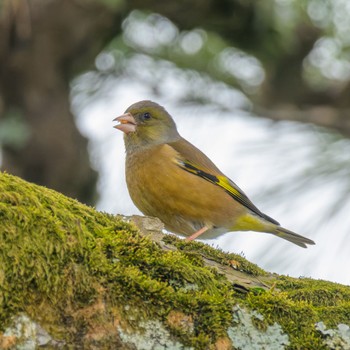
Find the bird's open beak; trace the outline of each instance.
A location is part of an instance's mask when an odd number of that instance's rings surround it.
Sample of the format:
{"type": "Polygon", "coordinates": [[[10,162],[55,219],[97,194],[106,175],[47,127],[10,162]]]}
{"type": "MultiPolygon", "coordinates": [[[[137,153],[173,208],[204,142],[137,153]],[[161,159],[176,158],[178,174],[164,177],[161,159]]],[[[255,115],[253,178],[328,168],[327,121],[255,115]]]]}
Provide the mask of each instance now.
{"type": "Polygon", "coordinates": [[[116,125],[113,127],[122,131],[126,134],[127,134],[131,132],[135,132],[136,130],[136,122],[133,116],[129,113],[126,113],[112,120],[114,121],[118,121],[120,123],[116,125]]]}

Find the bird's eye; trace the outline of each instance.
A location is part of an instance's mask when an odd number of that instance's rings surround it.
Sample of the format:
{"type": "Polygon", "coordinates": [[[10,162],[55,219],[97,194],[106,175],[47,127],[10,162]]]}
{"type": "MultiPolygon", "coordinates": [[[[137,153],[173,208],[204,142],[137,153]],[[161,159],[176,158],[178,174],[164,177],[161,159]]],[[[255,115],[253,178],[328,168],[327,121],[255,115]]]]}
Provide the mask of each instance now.
{"type": "Polygon", "coordinates": [[[143,114],[143,119],[145,120],[149,120],[151,117],[150,113],[147,112],[143,114]]]}

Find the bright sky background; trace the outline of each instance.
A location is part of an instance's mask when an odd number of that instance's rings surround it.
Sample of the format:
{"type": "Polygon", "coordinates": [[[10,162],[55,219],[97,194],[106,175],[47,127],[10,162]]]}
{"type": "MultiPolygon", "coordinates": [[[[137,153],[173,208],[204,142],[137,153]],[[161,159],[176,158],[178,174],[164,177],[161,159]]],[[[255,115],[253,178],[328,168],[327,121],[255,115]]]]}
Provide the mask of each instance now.
{"type": "Polygon", "coordinates": [[[346,210],[334,220],[327,219],[327,205],[341,189],[337,181],[321,184],[315,178],[315,187],[301,183],[302,191],[291,191],[290,195],[273,198],[266,196],[267,191],[272,189],[275,182],[293,185],[297,175],[308,169],[313,151],[320,141],[320,133],[312,127],[286,122],[275,124],[265,119],[253,117],[240,108],[247,104],[243,97],[238,94],[225,96],[227,105],[232,107],[232,112],[223,113],[214,108],[210,109],[202,106],[180,106],[173,101],[179,87],[175,79],[163,83],[168,85],[167,99],[155,96],[142,82],[119,83],[109,88],[107,96],[78,108],[75,112],[80,130],[90,139],[90,152],[94,166],[101,172],[98,186],[100,198],[97,208],[110,213],[128,215],[141,213],[133,204],[128,194],[124,174],[124,162],[125,158],[122,132],[112,128],[113,124],[112,119],[122,114],[129,105],[142,99],[151,99],[166,107],[175,120],[181,134],[210,157],[224,173],[239,185],[262,211],[279,221],[283,226],[315,240],[316,246],[303,249],[271,235],[252,232],[239,232],[229,233],[215,240],[205,242],[219,247],[225,251],[243,254],[246,258],[269,271],[296,277],[303,276],[350,284],[349,268],[350,264],[349,246],[345,237],[350,226],[350,216],[346,210]],[[326,218],[320,223],[322,216],[326,218]]]}

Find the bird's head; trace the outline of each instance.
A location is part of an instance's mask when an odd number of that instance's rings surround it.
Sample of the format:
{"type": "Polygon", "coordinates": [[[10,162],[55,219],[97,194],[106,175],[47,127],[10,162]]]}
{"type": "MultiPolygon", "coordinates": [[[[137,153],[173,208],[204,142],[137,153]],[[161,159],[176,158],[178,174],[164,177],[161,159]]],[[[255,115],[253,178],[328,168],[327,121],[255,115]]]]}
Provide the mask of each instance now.
{"type": "Polygon", "coordinates": [[[127,108],[124,114],[114,119],[120,123],[113,127],[125,133],[124,139],[127,152],[149,147],[174,141],[180,138],[174,121],[167,111],[163,107],[152,101],[145,100],[136,103],[127,108]]]}

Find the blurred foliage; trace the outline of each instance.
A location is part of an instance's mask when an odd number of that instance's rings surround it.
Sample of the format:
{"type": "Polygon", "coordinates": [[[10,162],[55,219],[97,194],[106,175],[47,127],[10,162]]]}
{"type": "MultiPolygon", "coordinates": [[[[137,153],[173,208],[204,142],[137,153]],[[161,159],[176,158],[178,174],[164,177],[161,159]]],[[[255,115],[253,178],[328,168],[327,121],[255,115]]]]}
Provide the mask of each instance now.
{"type": "Polygon", "coordinates": [[[23,117],[23,116],[19,110],[14,109],[9,111],[4,119],[0,121],[0,143],[5,147],[10,146],[16,149],[20,149],[25,146],[30,134],[30,131],[27,126],[23,117]]]}
{"type": "Polygon", "coordinates": [[[300,107],[304,105],[332,104],[348,108],[350,102],[342,96],[349,87],[350,75],[349,26],[350,8],[344,0],[328,1],[298,1],[273,0],[254,3],[254,20],[250,24],[261,32],[261,42],[257,36],[246,42],[233,33],[220,35],[220,25],[207,24],[203,18],[203,27],[198,26],[191,29],[181,30],[179,26],[164,16],[148,11],[133,10],[125,19],[122,26],[123,32],[112,41],[105,51],[98,56],[95,63],[100,77],[114,73],[119,78],[126,75],[131,76],[130,65],[138,63],[132,60],[140,58],[171,64],[186,71],[191,70],[240,90],[257,104],[265,105],[273,109],[284,103],[294,104],[300,107]],[[217,30],[208,30],[204,27],[211,27],[217,30]]]}

